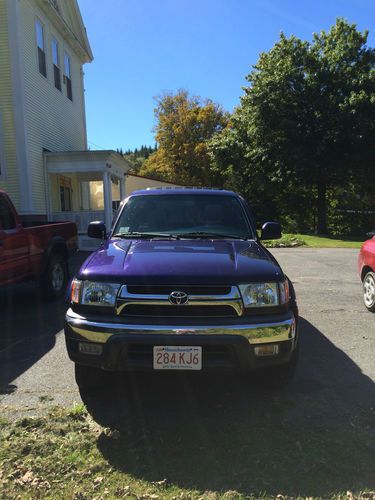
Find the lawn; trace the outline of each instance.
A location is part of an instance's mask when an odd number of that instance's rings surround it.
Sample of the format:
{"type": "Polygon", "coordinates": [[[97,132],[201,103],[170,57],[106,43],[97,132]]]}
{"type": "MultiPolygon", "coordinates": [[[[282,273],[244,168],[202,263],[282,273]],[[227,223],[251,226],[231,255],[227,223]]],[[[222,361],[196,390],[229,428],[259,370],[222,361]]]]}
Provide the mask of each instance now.
{"type": "Polygon", "coordinates": [[[321,248],[360,248],[365,238],[361,239],[349,238],[343,239],[331,237],[301,234],[297,234],[296,236],[304,241],[308,247],[321,248]]]}
{"type": "Polygon", "coordinates": [[[41,498],[82,500],[125,498],[141,500],[161,499],[178,500],[223,500],[308,498],[375,499],[375,494],[369,489],[374,480],[371,415],[351,420],[350,426],[336,422],[324,427],[312,422],[295,421],[293,425],[281,418],[283,410],[279,402],[274,405],[275,418],[266,412],[261,422],[254,426],[249,415],[244,418],[229,408],[208,423],[202,415],[192,420],[188,418],[183,428],[174,420],[147,430],[142,418],[132,430],[128,424],[113,428],[104,427],[96,423],[81,403],[70,409],[53,408],[47,416],[26,418],[14,423],[0,422],[0,498],[17,498],[28,499],[41,498]]]}
{"type": "Polygon", "coordinates": [[[281,239],[269,241],[265,242],[266,246],[271,248],[280,247],[301,247],[301,246],[313,248],[360,248],[365,239],[346,238],[342,239],[333,237],[315,235],[299,234],[292,234],[284,233],[281,239]]]}

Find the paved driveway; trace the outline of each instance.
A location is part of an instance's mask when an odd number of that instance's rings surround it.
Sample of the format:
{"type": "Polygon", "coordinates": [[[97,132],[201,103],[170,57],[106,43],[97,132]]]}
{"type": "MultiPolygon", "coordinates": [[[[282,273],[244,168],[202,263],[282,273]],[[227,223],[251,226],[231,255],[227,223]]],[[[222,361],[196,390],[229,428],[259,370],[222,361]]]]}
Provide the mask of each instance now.
{"type": "Polygon", "coordinates": [[[67,358],[62,331],[64,304],[44,305],[30,284],[0,296],[0,415],[10,418],[44,412],[57,403],[68,406],[83,400],[92,417],[102,426],[119,429],[121,438],[115,442],[105,431],[98,435],[96,446],[110,466],[147,482],[167,478],[169,483],[200,491],[236,490],[247,495],[254,491],[266,491],[275,497],[280,491],[291,496],[330,498],[333,491],[375,489],[373,466],[375,462],[375,362],[375,315],[367,312],[361,302],[361,287],[356,274],[356,250],[279,249],[274,253],[296,286],[302,318],[301,357],[297,378],[287,388],[272,391],[248,378],[244,380],[232,375],[220,374],[189,376],[171,373],[116,378],[108,390],[80,394],[75,385],[72,364],[67,358]]]}
{"type": "MultiPolygon", "coordinates": [[[[302,318],[301,361],[297,380],[283,392],[298,402],[312,397],[315,402],[319,401],[320,417],[335,418],[338,412],[375,404],[374,388],[375,372],[375,315],[367,312],[362,304],[361,289],[356,270],[357,250],[343,249],[275,249],[273,252],[295,285],[302,318]]],[[[0,294],[0,404],[4,413],[12,417],[44,411],[50,405],[61,404],[69,406],[82,400],[74,381],[73,366],[66,354],[62,330],[65,304],[46,304],[41,301],[33,285],[28,284],[0,294]]],[[[77,266],[82,257],[77,257],[73,265],[77,266]]]]}

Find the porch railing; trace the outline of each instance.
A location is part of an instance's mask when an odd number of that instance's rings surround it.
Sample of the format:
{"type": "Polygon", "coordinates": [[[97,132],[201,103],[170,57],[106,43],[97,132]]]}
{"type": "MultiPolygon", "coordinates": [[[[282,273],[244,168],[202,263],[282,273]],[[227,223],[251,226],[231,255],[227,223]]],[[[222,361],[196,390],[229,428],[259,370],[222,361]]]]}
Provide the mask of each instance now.
{"type": "Polygon", "coordinates": [[[86,234],[88,225],[90,222],[98,220],[105,221],[105,214],[104,209],[100,211],[76,211],[52,212],[52,221],[56,222],[60,221],[64,221],[75,222],[77,226],[78,232],[82,234],[86,234]]]}

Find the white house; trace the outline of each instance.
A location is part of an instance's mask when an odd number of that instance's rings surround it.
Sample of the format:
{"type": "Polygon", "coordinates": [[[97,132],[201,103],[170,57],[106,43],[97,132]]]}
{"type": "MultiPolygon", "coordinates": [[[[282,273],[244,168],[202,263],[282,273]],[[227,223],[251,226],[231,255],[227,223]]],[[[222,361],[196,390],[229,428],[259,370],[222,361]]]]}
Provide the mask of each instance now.
{"type": "MultiPolygon", "coordinates": [[[[80,248],[90,248],[90,241],[85,236],[88,221],[100,219],[110,225],[113,213],[120,200],[133,190],[126,187],[126,176],[129,166],[121,155],[113,151],[89,151],[87,145],[85,110],[83,65],[92,61],[93,56],[78,5],[77,0],[0,0],[0,188],[8,192],[20,213],[35,220],[72,220],[77,223],[80,235],[80,248]]],[[[131,183],[138,188],[166,184],[135,177],[131,183]]]]}

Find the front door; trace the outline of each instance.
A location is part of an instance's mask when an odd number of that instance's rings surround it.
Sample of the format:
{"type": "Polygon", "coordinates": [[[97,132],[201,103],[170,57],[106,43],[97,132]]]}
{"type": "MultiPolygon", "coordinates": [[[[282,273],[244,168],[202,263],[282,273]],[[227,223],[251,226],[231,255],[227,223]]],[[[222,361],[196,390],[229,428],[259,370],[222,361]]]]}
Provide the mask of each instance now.
{"type": "Polygon", "coordinates": [[[22,226],[17,223],[15,216],[6,198],[0,196],[0,285],[8,284],[18,281],[27,276],[30,272],[28,237],[22,226]]]}

